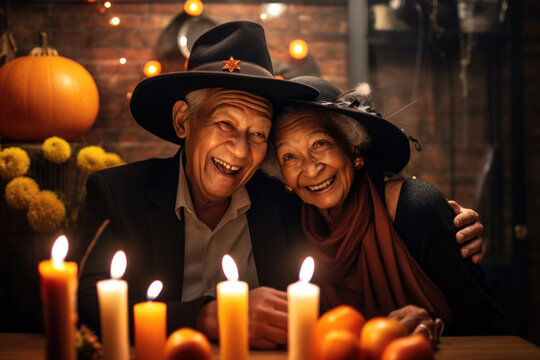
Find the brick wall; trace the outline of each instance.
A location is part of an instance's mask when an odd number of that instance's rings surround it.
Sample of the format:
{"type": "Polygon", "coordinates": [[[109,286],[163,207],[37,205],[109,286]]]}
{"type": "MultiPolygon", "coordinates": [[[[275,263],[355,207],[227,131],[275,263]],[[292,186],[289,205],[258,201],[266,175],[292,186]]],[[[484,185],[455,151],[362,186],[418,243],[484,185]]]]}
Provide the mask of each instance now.
{"type": "MultiPolygon", "coordinates": [[[[10,18],[13,34],[19,48],[18,56],[24,55],[36,45],[41,31],[48,32],[50,42],[64,56],[78,61],[91,73],[97,84],[100,96],[100,111],[95,125],[81,140],[105,145],[109,151],[116,151],[129,161],[172,154],[176,148],[145,132],[133,121],[129,111],[129,101],[126,96],[144,76],[142,70],[145,62],[152,59],[161,60],[164,72],[183,71],[185,59],[177,47],[176,36],[180,23],[187,18],[183,14],[183,3],[113,3],[111,8],[102,13],[100,3],[91,4],[81,1],[81,3],[26,3],[10,5],[10,18]],[[111,16],[119,16],[121,23],[116,27],[109,24],[111,16]],[[120,57],[125,57],[128,62],[122,66],[119,62],[120,57]]],[[[347,83],[347,14],[344,6],[301,6],[289,5],[283,16],[262,21],[259,17],[264,8],[258,5],[211,4],[206,6],[205,15],[216,23],[241,19],[261,22],[265,27],[272,58],[287,65],[288,71],[302,71],[304,63],[296,62],[288,56],[288,43],[295,38],[302,38],[310,44],[313,58],[321,72],[341,86],[347,83]]]]}

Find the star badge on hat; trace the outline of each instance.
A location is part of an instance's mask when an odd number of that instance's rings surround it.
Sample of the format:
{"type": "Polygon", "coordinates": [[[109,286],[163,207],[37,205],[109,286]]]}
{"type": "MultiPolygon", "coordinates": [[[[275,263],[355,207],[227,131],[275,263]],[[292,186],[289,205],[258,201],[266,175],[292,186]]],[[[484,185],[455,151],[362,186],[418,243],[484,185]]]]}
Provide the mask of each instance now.
{"type": "Polygon", "coordinates": [[[228,72],[232,72],[237,69],[240,70],[240,68],[239,64],[241,60],[236,60],[231,56],[229,60],[222,60],[222,61],[224,64],[225,65],[221,68],[224,70],[226,69],[230,71],[228,72]]]}

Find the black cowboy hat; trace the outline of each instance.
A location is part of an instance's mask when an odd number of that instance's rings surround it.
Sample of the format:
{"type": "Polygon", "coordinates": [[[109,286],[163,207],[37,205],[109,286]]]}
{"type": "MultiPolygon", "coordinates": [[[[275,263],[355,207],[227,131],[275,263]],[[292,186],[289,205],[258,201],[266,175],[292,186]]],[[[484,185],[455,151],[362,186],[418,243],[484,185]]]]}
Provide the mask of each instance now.
{"type": "Polygon", "coordinates": [[[320,93],[319,97],[312,101],[289,99],[284,100],[279,103],[281,111],[286,107],[295,107],[319,109],[346,115],[358,121],[368,131],[371,136],[371,141],[369,146],[371,155],[379,168],[385,171],[398,173],[406,166],[410,158],[410,152],[409,141],[404,131],[392,123],[386,120],[378,113],[372,110],[367,106],[361,106],[354,94],[350,93],[343,94],[341,90],[330,82],[319,77],[311,76],[301,76],[291,79],[291,81],[308,85],[317,89],[320,93]]]}
{"type": "Polygon", "coordinates": [[[314,99],[318,94],[317,90],[305,85],[289,81],[275,79],[263,27],[255,22],[243,21],[233,21],[216,26],[201,35],[193,44],[188,62],[187,71],[159,75],[145,79],[136,86],[131,98],[131,112],[137,123],[150,132],[170,142],[181,144],[183,139],[178,138],[173,128],[172,111],[175,102],[184,99],[189,92],[200,89],[221,87],[242,90],[263,96],[273,102],[277,99],[286,98],[314,99]]]}

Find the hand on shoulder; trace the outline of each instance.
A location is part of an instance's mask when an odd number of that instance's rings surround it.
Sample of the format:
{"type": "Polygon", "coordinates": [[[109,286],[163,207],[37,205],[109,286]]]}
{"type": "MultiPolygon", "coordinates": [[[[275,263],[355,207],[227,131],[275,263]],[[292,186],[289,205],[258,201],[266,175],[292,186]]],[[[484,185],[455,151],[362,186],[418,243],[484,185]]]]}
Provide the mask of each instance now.
{"type": "MultiPolygon", "coordinates": [[[[461,254],[464,259],[470,257],[474,263],[478,263],[483,259],[485,252],[482,235],[484,230],[483,224],[479,221],[479,215],[474,210],[463,207],[453,200],[447,201],[454,211],[456,215],[454,219],[454,226],[459,230],[456,234],[456,241],[462,245],[461,254]]],[[[396,214],[398,203],[404,180],[399,179],[389,181],[385,183],[385,201],[390,217],[394,223],[396,214]]]]}
{"type": "Polygon", "coordinates": [[[455,228],[462,228],[457,232],[456,237],[458,243],[462,244],[461,253],[464,258],[471,257],[471,260],[475,263],[479,263],[484,258],[485,252],[482,235],[483,235],[484,227],[482,223],[480,222],[478,213],[471,209],[465,208],[458,204],[458,203],[450,199],[449,203],[456,214],[454,221],[455,228]]]}

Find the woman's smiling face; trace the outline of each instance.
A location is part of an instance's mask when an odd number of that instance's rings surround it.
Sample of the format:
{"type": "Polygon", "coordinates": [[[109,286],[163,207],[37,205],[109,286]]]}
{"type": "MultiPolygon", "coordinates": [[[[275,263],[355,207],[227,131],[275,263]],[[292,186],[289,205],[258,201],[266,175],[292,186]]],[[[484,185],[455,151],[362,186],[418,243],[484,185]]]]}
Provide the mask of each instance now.
{"type": "Polygon", "coordinates": [[[355,169],[350,158],[345,150],[349,145],[343,142],[337,141],[335,134],[331,135],[331,120],[329,115],[320,111],[305,109],[288,114],[277,123],[275,136],[276,152],[286,184],[290,186],[300,197],[305,202],[311,204],[320,209],[329,209],[340,207],[344,202],[350,190],[353,181],[355,169]]]}

